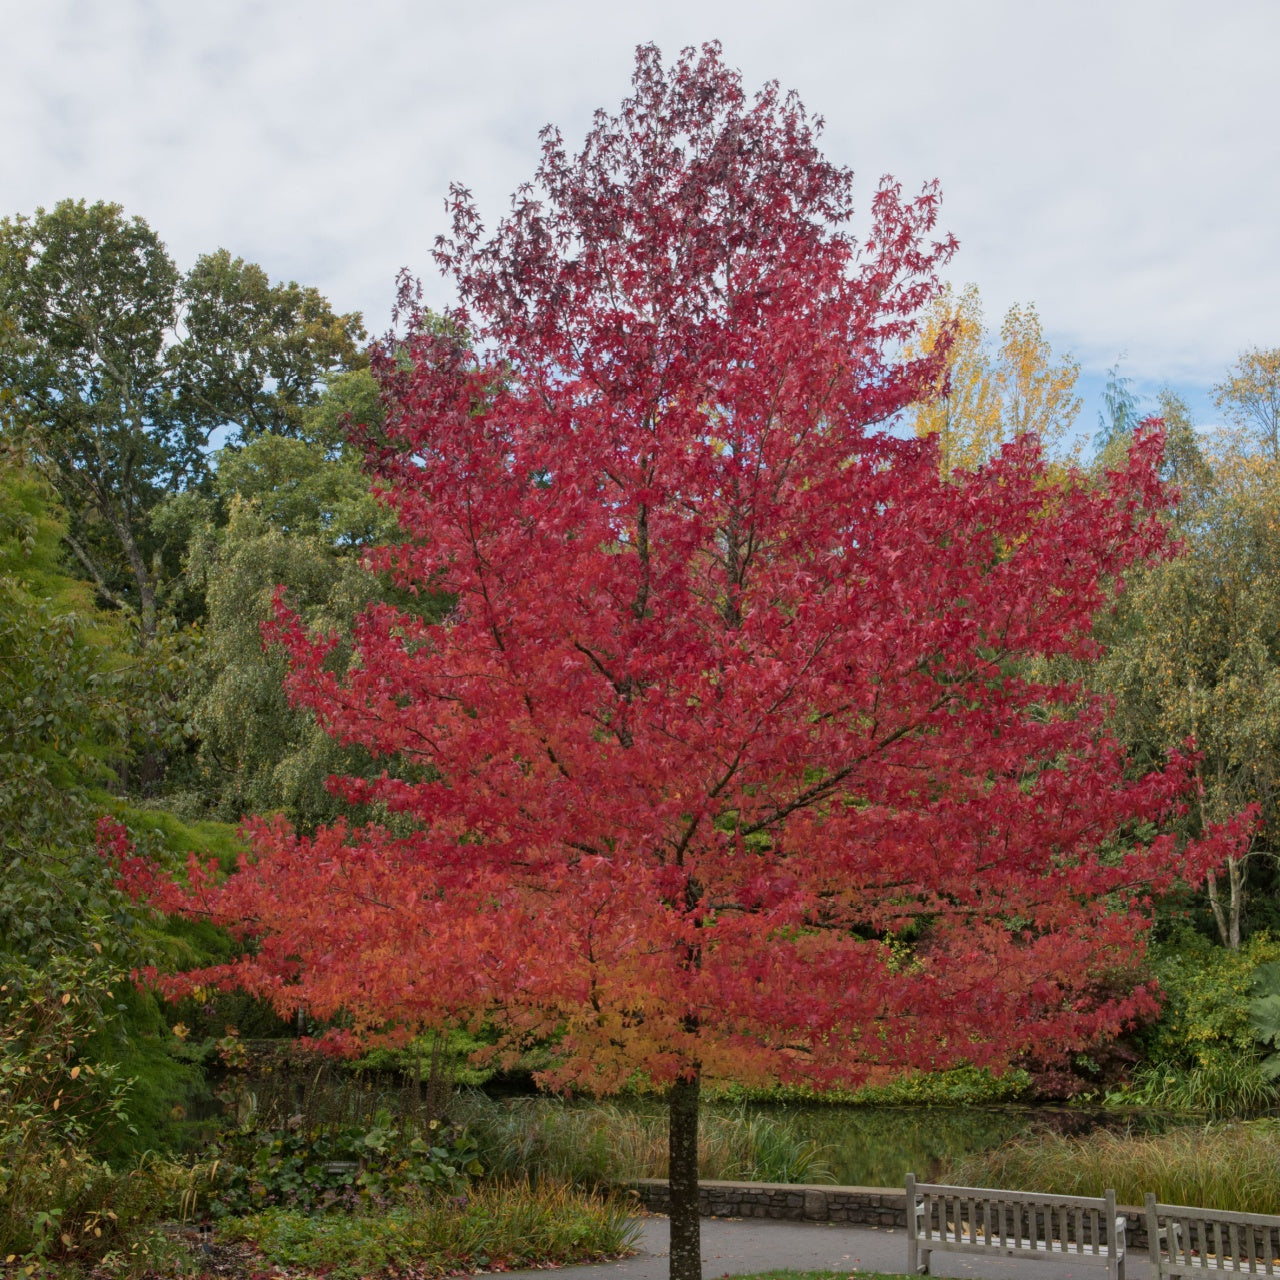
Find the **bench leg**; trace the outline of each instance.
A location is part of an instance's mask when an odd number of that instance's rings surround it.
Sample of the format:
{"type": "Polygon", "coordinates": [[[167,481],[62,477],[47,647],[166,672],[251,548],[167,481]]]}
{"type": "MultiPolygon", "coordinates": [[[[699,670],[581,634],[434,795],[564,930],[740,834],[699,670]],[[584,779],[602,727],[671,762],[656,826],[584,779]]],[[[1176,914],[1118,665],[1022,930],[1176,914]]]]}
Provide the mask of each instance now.
{"type": "Polygon", "coordinates": [[[908,1237],[907,1275],[914,1276],[919,1274],[928,1275],[929,1270],[931,1250],[920,1248],[918,1238],[913,1231],[908,1237]]]}

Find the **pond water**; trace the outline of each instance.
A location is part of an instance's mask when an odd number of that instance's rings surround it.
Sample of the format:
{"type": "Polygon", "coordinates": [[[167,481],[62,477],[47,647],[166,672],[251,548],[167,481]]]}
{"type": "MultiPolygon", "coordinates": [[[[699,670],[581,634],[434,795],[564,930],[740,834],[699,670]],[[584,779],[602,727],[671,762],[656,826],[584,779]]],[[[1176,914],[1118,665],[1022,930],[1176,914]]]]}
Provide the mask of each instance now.
{"type": "Polygon", "coordinates": [[[1196,1122],[1198,1118],[1145,1111],[1111,1111],[1042,1107],[904,1107],[762,1105],[748,1109],[761,1112],[785,1125],[800,1137],[817,1142],[822,1158],[837,1185],[900,1186],[909,1171],[926,1180],[938,1179],[956,1159],[993,1149],[1008,1140],[1043,1133],[1080,1134],[1102,1127],[1147,1133],[1164,1131],[1178,1123],[1196,1122]]]}
{"type": "MultiPolygon", "coordinates": [[[[1203,1124],[1203,1117],[1133,1109],[1124,1110],[1071,1107],[999,1105],[974,1107],[856,1106],[817,1103],[758,1104],[704,1102],[704,1116],[769,1120],[767,1128],[783,1141],[774,1148],[795,1151],[800,1144],[814,1143],[817,1167],[810,1174],[790,1175],[800,1181],[823,1171],[836,1185],[901,1186],[908,1171],[925,1180],[947,1180],[956,1161],[994,1149],[1009,1140],[1051,1134],[1080,1135],[1102,1128],[1148,1134],[1187,1124],[1203,1124]]],[[[495,1128],[497,1142],[533,1149],[556,1142],[533,1137],[537,1130],[557,1131],[556,1113],[600,1110],[602,1131],[587,1127],[564,1130],[559,1144],[578,1150],[597,1142],[610,1152],[622,1141],[607,1118],[610,1112],[641,1116],[660,1164],[664,1161],[665,1107],[658,1097],[621,1097],[599,1104],[587,1099],[569,1101],[546,1096],[496,1097],[476,1091],[460,1117],[476,1127],[466,1110],[479,1108],[480,1128],[495,1128]],[[515,1123],[491,1123],[509,1104],[517,1107],[515,1123]]],[[[409,1114],[417,1107],[416,1090],[401,1083],[331,1079],[319,1072],[313,1077],[267,1076],[251,1082],[261,1121],[278,1123],[295,1112],[304,1113],[307,1126],[332,1122],[363,1123],[381,1109],[409,1114]]],[[[764,1167],[792,1167],[787,1156],[764,1167]]],[[[755,1173],[762,1178],[788,1176],[781,1173],[755,1173]]]]}

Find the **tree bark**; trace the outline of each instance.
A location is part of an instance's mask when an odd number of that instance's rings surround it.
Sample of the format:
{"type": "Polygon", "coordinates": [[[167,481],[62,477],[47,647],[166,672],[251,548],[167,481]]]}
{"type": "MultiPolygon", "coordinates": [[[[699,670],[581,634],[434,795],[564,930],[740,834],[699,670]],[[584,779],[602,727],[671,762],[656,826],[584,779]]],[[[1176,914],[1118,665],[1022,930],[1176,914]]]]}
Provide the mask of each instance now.
{"type": "Polygon", "coordinates": [[[698,1125],[700,1078],[696,1068],[690,1077],[672,1084],[669,1094],[669,1163],[670,1227],[669,1280],[702,1280],[698,1175],[698,1125]]]}
{"type": "Polygon", "coordinates": [[[1212,911],[1224,946],[1231,951],[1238,951],[1241,943],[1241,927],[1246,888],[1244,874],[1244,865],[1248,855],[1241,858],[1227,857],[1226,862],[1229,896],[1226,911],[1223,907],[1218,889],[1215,873],[1211,870],[1207,876],[1207,890],[1212,911]]]}

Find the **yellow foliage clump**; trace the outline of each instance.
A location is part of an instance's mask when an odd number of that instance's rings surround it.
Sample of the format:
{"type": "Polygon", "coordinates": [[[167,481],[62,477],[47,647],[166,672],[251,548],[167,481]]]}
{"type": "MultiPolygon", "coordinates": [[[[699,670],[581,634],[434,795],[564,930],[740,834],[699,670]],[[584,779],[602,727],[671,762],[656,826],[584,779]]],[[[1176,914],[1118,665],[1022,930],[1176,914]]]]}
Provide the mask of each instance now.
{"type": "Polygon", "coordinates": [[[976,284],[967,284],[959,293],[947,285],[924,315],[917,338],[907,353],[918,357],[932,352],[944,335],[950,339],[947,362],[934,387],[934,395],[911,409],[910,423],[917,436],[937,435],[942,473],[972,469],[993,455],[1003,443],[1025,433],[1036,433],[1048,450],[1061,447],[1082,405],[1075,391],[1080,365],[1068,355],[1057,359],[1044,335],[1037,309],[1031,304],[1012,306],[1004,317],[995,349],[985,324],[981,299],[976,284]]]}

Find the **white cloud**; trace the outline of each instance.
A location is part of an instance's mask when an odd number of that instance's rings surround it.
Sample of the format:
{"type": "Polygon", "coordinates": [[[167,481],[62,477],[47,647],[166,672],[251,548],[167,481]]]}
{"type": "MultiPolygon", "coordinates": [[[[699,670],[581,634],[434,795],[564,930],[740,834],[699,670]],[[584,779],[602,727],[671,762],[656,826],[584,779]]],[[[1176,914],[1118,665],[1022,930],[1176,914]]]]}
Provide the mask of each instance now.
{"type": "Polygon", "coordinates": [[[1280,95],[1272,64],[1280,39],[1280,7],[1271,0],[1220,0],[1215,7],[1172,0],[1067,0],[1052,7],[1019,0],[752,3],[706,0],[603,6],[587,0],[494,0],[477,7],[404,0],[227,0],[198,6],[140,0],[13,0],[5,6],[6,74],[0,81],[0,212],[28,211],[68,195],[113,199],[150,220],[182,264],[218,244],[259,261],[272,273],[320,285],[341,308],[361,308],[374,331],[385,326],[396,269],[405,264],[431,279],[430,243],[444,225],[442,201],[450,179],[472,187],[492,221],[536,164],[538,127],[555,120],[571,143],[583,135],[595,106],[614,107],[626,91],[634,44],[653,39],[667,51],[717,37],[750,86],[775,77],[828,120],[827,153],[856,169],[864,196],[886,170],[912,189],[936,175],[944,186],[943,222],[963,241],[952,275],[980,282],[992,317],[1014,300],[1035,300],[1054,339],[1099,370],[1125,349],[1136,377],[1210,383],[1244,345],[1276,345],[1280,260],[1274,249],[1280,194],[1280,95]]]}

